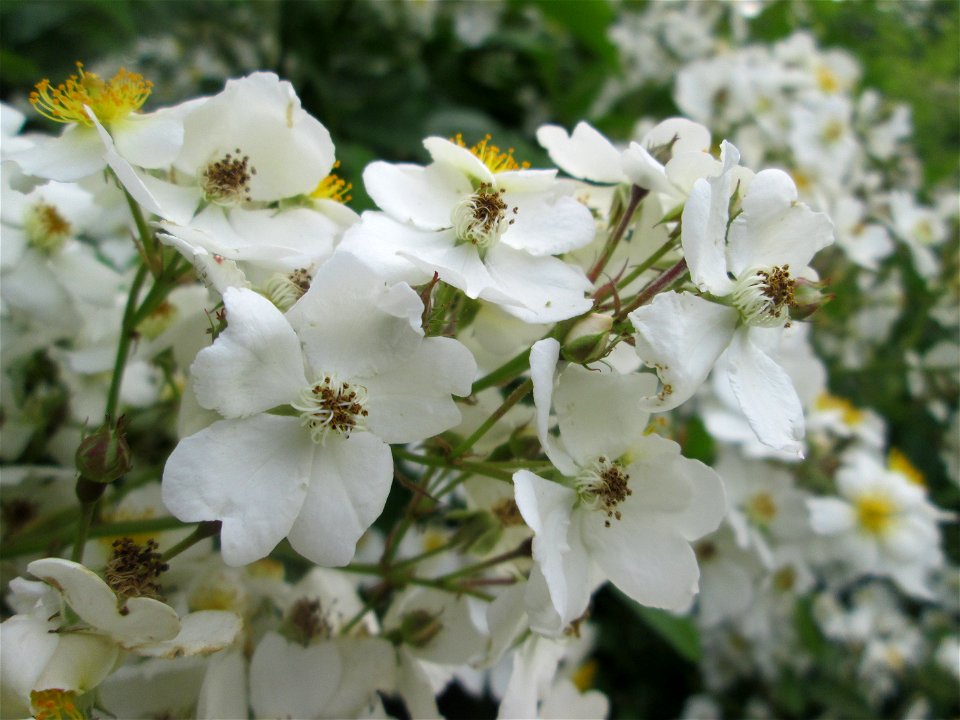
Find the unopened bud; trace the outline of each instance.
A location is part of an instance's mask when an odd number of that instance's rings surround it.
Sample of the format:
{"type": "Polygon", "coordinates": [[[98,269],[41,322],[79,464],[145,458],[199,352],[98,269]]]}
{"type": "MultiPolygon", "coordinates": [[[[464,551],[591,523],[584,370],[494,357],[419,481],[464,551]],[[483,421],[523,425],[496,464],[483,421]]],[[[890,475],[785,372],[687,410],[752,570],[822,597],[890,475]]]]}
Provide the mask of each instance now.
{"type": "Polygon", "coordinates": [[[75,465],[81,477],[89,481],[106,484],[114,481],[129,471],[132,466],[130,449],[125,436],[125,418],[121,417],[114,426],[108,421],[82,440],[75,455],[75,465]]]}
{"type": "Polygon", "coordinates": [[[794,294],[795,304],[791,306],[790,313],[791,319],[798,320],[805,320],[815,313],[821,306],[833,299],[832,294],[822,292],[826,285],[823,281],[817,282],[802,278],[797,278],[794,294]]]}
{"type": "Polygon", "coordinates": [[[564,359],[574,363],[584,364],[601,359],[606,355],[609,345],[609,332],[614,322],[611,317],[596,313],[592,313],[575,324],[564,340],[561,350],[564,359]]]}

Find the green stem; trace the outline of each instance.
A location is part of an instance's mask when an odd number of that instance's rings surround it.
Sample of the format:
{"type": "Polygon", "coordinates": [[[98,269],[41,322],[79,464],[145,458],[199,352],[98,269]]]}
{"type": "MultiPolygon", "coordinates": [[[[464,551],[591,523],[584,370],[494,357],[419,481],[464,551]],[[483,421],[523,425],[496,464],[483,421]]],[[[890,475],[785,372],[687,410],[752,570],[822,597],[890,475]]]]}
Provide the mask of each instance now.
{"type": "Polygon", "coordinates": [[[96,501],[81,503],[81,513],[79,522],[70,559],[74,562],[81,563],[83,558],[83,553],[96,507],[97,503],[96,501]]]}
{"type": "MultiPolygon", "coordinates": [[[[129,208],[137,229],[144,252],[145,264],[149,266],[154,264],[155,247],[154,236],[147,224],[139,205],[133,197],[124,188],[124,194],[129,208]]],[[[153,272],[153,268],[149,269],[153,272]]]]}
{"type": "Polygon", "coordinates": [[[438,589],[447,592],[458,595],[467,595],[479,598],[489,602],[493,600],[495,596],[471,588],[460,585],[452,585],[446,581],[438,579],[429,579],[412,577],[405,580],[409,584],[438,589]]]}
{"type": "Polygon", "coordinates": [[[162,561],[168,561],[198,543],[219,533],[221,525],[221,521],[206,521],[200,523],[190,535],[163,553],[161,557],[162,561]]]}
{"type": "Polygon", "coordinates": [[[671,238],[664,243],[642,263],[636,267],[616,284],[620,288],[624,288],[654,265],[659,260],[671,250],[675,246],[676,242],[675,238],[671,238]]]}
{"type": "Polygon", "coordinates": [[[588,272],[587,276],[591,283],[595,282],[612,256],[617,246],[623,237],[632,220],[639,203],[645,198],[649,191],[632,184],[630,192],[630,198],[617,226],[606,242],[600,256],[592,269],[588,272]]]}
{"type": "Polygon", "coordinates": [[[531,379],[527,379],[512,392],[504,401],[478,429],[451,452],[448,459],[452,461],[465,453],[503,417],[515,404],[532,390],[533,384],[531,379]]]}
{"type": "Polygon", "coordinates": [[[146,265],[141,264],[137,271],[131,286],[124,311],[120,334],[110,387],[108,393],[105,415],[108,422],[114,422],[119,399],[120,386],[125,365],[127,360],[134,327],[132,321],[138,296],[148,272],[146,265]]]}
{"type": "Polygon", "coordinates": [[[465,576],[474,574],[508,561],[522,557],[530,557],[531,551],[530,541],[528,539],[512,550],[484,561],[468,566],[442,576],[436,579],[446,582],[465,576]]]}
{"type": "Polygon", "coordinates": [[[509,381],[523,372],[529,367],[529,359],[530,349],[526,349],[499,367],[478,380],[472,385],[471,394],[475,394],[487,388],[509,381]]]}
{"type": "Polygon", "coordinates": [[[490,463],[470,461],[460,461],[452,462],[448,458],[440,456],[426,456],[415,454],[400,448],[393,448],[393,454],[397,458],[430,467],[467,471],[467,472],[488,475],[494,478],[509,481],[511,474],[510,469],[502,467],[495,463],[490,463]]]}

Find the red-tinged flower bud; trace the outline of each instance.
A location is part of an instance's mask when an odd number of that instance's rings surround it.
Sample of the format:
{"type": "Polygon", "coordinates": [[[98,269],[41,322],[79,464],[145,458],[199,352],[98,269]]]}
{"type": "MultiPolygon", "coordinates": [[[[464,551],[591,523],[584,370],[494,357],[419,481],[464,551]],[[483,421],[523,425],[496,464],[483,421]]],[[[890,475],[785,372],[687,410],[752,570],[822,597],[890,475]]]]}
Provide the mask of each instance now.
{"type": "Polygon", "coordinates": [[[108,421],[82,440],[75,457],[76,467],[82,478],[93,482],[105,484],[113,482],[129,471],[132,466],[130,449],[125,436],[125,418],[121,417],[114,426],[108,421]]]}
{"type": "Polygon", "coordinates": [[[598,360],[605,356],[609,347],[609,332],[613,324],[612,318],[596,313],[592,313],[575,324],[564,340],[561,350],[562,355],[567,361],[584,364],[598,360]]]}

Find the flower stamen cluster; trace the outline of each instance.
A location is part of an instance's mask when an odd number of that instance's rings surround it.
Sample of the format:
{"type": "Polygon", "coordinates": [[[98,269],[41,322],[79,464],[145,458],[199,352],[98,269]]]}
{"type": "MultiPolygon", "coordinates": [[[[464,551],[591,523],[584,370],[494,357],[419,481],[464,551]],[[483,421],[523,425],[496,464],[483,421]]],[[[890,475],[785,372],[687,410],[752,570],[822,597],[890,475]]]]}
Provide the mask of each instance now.
{"type": "Polygon", "coordinates": [[[41,202],[29,207],[25,213],[24,220],[24,229],[31,245],[41,252],[50,256],[60,250],[69,237],[72,231],[71,224],[63,217],[55,206],[41,202]]]}
{"type": "Polygon", "coordinates": [[[494,173],[530,168],[530,163],[525,161],[519,162],[513,157],[514,148],[508,148],[507,153],[501,152],[499,147],[490,142],[492,136],[488,134],[479,142],[468,148],[459,132],[451,141],[460,147],[466,148],[494,173]]]}
{"type": "Polygon", "coordinates": [[[322,611],[320,601],[316,599],[302,598],[295,602],[290,610],[287,620],[288,630],[293,639],[305,646],[309,645],[314,639],[329,639],[333,633],[331,625],[322,611]]]}
{"type": "MultiPolygon", "coordinates": [[[[460,200],[452,211],[452,220],[457,238],[463,242],[468,242],[476,246],[481,250],[486,250],[493,246],[514,222],[514,218],[508,217],[508,206],[503,199],[504,189],[495,190],[488,183],[481,183],[476,193],[460,200]]],[[[512,214],[517,215],[518,209],[514,206],[512,214]]]]}
{"type": "Polygon", "coordinates": [[[30,693],[31,704],[34,710],[34,719],[39,720],[83,720],[84,715],[76,706],[76,692],[72,690],[54,689],[34,691],[30,693]]]}
{"type": "Polygon", "coordinates": [[[154,580],[167,570],[169,566],[161,560],[161,556],[157,551],[158,543],[150,538],[143,547],[128,536],[115,540],[112,544],[112,556],[106,566],[105,577],[107,584],[117,595],[121,599],[144,597],[162,600],[161,585],[154,580]]]}
{"type": "Polygon", "coordinates": [[[90,127],[94,126],[84,108],[89,107],[100,121],[107,124],[140,109],[151,93],[152,82],[145,80],[142,75],[120,68],[112,79],[105,81],[97,74],[85,72],[82,63],[77,62],[78,74],[70,76],[65,82],[53,87],[49,79],[42,79],[28,98],[38,113],[53,121],[63,123],[79,123],[90,127]]]}
{"type": "Polygon", "coordinates": [[[276,307],[284,312],[290,309],[310,288],[311,278],[309,272],[306,268],[298,268],[287,274],[276,273],[267,280],[264,290],[266,294],[276,307]]]}
{"type": "Polygon", "coordinates": [[[300,391],[299,401],[291,404],[293,408],[301,412],[301,425],[310,429],[312,440],[316,443],[323,445],[330,432],[336,432],[348,437],[354,429],[363,429],[368,412],[365,408],[367,400],[367,390],[362,386],[338,381],[326,375],[322,381],[300,391]]]}
{"type": "Polygon", "coordinates": [[[201,170],[200,184],[207,199],[217,204],[229,206],[251,201],[250,183],[257,170],[249,164],[249,155],[240,156],[241,150],[237,147],[234,154],[228,153],[221,159],[210,163],[201,170]]]}
{"type": "MultiPolygon", "coordinates": [[[[314,199],[323,199],[332,200],[341,204],[345,204],[351,201],[353,197],[349,194],[354,186],[334,173],[330,173],[322,179],[314,190],[310,193],[310,197],[314,199]]],[[[336,161],[333,166],[334,170],[340,166],[340,161],[336,161]]]]}
{"type": "Polygon", "coordinates": [[[619,463],[601,456],[578,476],[575,483],[575,489],[579,501],[591,509],[604,511],[607,518],[604,523],[605,527],[611,527],[610,518],[621,519],[621,511],[616,508],[633,492],[627,485],[630,477],[619,463]]]}
{"type": "Polygon", "coordinates": [[[737,282],[732,294],[733,301],[747,325],[762,327],[777,327],[790,323],[790,309],[797,306],[796,297],[797,280],[791,276],[788,264],[765,269],[748,270],[737,282]]]}

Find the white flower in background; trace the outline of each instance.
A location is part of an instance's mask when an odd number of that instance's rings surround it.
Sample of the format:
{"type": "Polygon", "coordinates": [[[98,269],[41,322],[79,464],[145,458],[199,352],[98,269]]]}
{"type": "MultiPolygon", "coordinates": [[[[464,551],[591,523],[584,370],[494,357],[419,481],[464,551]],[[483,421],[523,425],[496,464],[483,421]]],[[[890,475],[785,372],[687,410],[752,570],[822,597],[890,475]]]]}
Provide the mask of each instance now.
{"type": "Polygon", "coordinates": [[[683,202],[697,178],[717,174],[721,166],[709,153],[711,142],[710,131],[702,125],[683,118],[671,118],[661,122],[644,134],[639,142],[631,142],[626,149],[620,149],[586,122],[579,122],[570,135],[560,126],[544,125],[537,130],[537,138],[557,166],[574,177],[595,183],[610,184],[631,184],[663,196],[663,214],[683,202]]]}
{"type": "Polygon", "coordinates": [[[589,578],[599,573],[640,604],[679,610],[689,607],[698,588],[699,570],[690,542],[715,529],[726,511],[723,489],[718,475],[701,463],[681,457],[679,445],[655,435],[644,435],[648,416],[636,400],[652,383],[650,376],[592,372],[573,364],[554,377],[560,345],[554,339],[537,342],[530,354],[540,441],[551,460],[567,480],[553,483],[523,469],[514,474],[516,501],[525,521],[534,531],[533,556],[546,582],[550,599],[564,627],[585,611],[593,585],[589,578]],[[560,432],[559,442],[548,434],[550,408],[556,409],[560,432]]]}
{"type": "Polygon", "coordinates": [[[715,627],[726,620],[742,616],[752,603],[763,571],[763,566],[754,550],[742,548],[730,526],[725,523],[719,530],[704,537],[694,544],[694,549],[700,569],[700,592],[697,602],[697,620],[700,627],[705,628],[715,627]]]}
{"type": "Polygon", "coordinates": [[[847,195],[841,195],[830,206],[830,216],[834,223],[836,231],[837,244],[852,261],[863,268],[874,271],[878,270],[880,261],[889,256],[894,249],[894,245],[886,228],[882,225],[868,221],[865,203],[854,197],[847,195]]]}
{"type": "Polygon", "coordinates": [[[429,281],[435,271],[447,283],[464,291],[469,297],[487,300],[528,323],[554,322],[581,314],[590,308],[591,302],[583,295],[591,286],[582,271],[553,256],[588,245],[594,238],[595,224],[589,210],[572,197],[573,187],[556,179],[556,170],[532,170],[518,164],[511,153],[502,153],[486,140],[468,149],[458,137],[456,142],[432,136],[423,142],[434,161],[428,166],[374,162],[363,171],[367,192],[385,213],[368,213],[344,237],[343,248],[372,264],[387,277],[416,284],[429,281]]]}
{"type": "Polygon", "coordinates": [[[140,75],[121,68],[109,81],[94,73],[85,71],[82,64],[77,63],[78,73],[55,87],[47,80],[41,81],[29,98],[33,106],[44,117],[67,126],[59,137],[34,138],[32,147],[6,154],[4,158],[15,161],[24,173],[63,182],[70,182],[93,174],[107,166],[107,155],[112,152],[127,162],[143,168],[162,168],[168,166],[180,150],[184,135],[182,121],[183,107],[164,109],[151,113],[139,113],[140,109],[151,93],[152,84],[140,75]]]}
{"type": "Polygon", "coordinates": [[[512,718],[597,718],[606,717],[609,711],[609,700],[599,691],[580,692],[571,681],[557,676],[558,667],[571,643],[535,635],[530,636],[513,652],[510,678],[499,708],[497,717],[505,720],[512,718]]]}
{"type": "MultiPolygon", "coordinates": [[[[742,410],[729,381],[731,360],[727,354],[721,354],[715,365],[712,377],[696,396],[702,419],[713,437],[717,440],[739,446],[742,453],[749,458],[764,458],[795,462],[801,459],[795,453],[776,449],[760,442],[742,410]]],[[[755,334],[754,339],[766,353],[786,371],[800,400],[809,431],[810,418],[815,412],[816,400],[826,387],[827,369],[814,351],[810,339],[811,324],[794,323],[780,331],[755,334]]]]}
{"type": "Polygon", "coordinates": [[[812,528],[816,533],[833,538],[829,548],[857,574],[891,577],[907,594],[922,598],[932,598],[929,584],[930,574],[944,564],[937,523],[951,517],[929,502],[924,486],[894,466],[886,468],[876,456],[876,451],[859,447],[847,453],[835,477],[840,497],[815,497],[807,500],[812,528]]]}
{"type": "Polygon", "coordinates": [[[222,520],[221,547],[226,563],[237,566],[266,556],[284,536],[302,554],[321,565],[344,565],[352,558],[357,540],[381,512],[392,481],[392,460],[388,444],[419,441],[456,425],[461,418],[450,394],[468,395],[475,372],[473,357],[462,345],[449,338],[424,338],[420,324],[423,303],[408,285],[387,286],[354,258],[338,254],[323,266],[310,290],[286,317],[262,296],[245,289],[227,289],[224,298],[229,326],[212,346],[200,352],[191,369],[194,392],[201,406],[216,410],[225,418],[181,441],[166,463],[163,480],[164,500],[175,516],[186,521],[222,520]]]}
{"type": "Polygon", "coordinates": [[[728,504],[727,520],[734,532],[739,547],[753,549],[767,568],[773,563],[773,549],[785,543],[799,541],[811,532],[805,510],[806,494],[796,488],[792,474],[764,462],[745,460],[734,452],[724,451],[714,466],[724,481],[728,504]]]}
{"type": "Polygon", "coordinates": [[[908,245],[916,271],[927,280],[934,278],[940,271],[941,263],[934,249],[948,238],[947,224],[937,209],[920,205],[910,193],[896,190],[889,195],[888,202],[893,231],[897,237],[908,245]]]}
{"type": "Polygon", "coordinates": [[[741,202],[742,211],[729,221],[730,196],[738,188],[732,184],[739,155],[735,147],[723,142],[724,172],[714,178],[697,180],[683,211],[681,240],[693,284],[724,304],[687,293],[666,292],[629,315],[637,331],[636,344],[638,356],[649,366],[655,367],[662,384],[659,394],[643,400],[647,408],[664,411],[678,406],[694,394],[722,354],[726,353],[729,382],[739,404],[761,443],[797,454],[802,451],[803,415],[801,403],[787,373],[763,349],[778,342],[765,334],[779,334],[790,319],[791,310],[798,307],[797,284],[817,278],[809,264],[816,252],[834,239],[830,219],[798,202],[795,185],[786,172],[766,169],[751,179],[741,202]]]}
{"type": "Polygon", "coordinates": [[[24,313],[43,324],[69,329],[77,324],[77,302],[90,303],[102,307],[111,305],[125,286],[125,278],[96,257],[95,248],[78,240],[81,235],[97,230],[99,211],[92,194],[76,185],[53,182],[38,187],[25,195],[10,188],[11,167],[4,163],[0,188],[0,231],[2,235],[0,246],[0,268],[4,303],[9,311],[24,313]]]}

